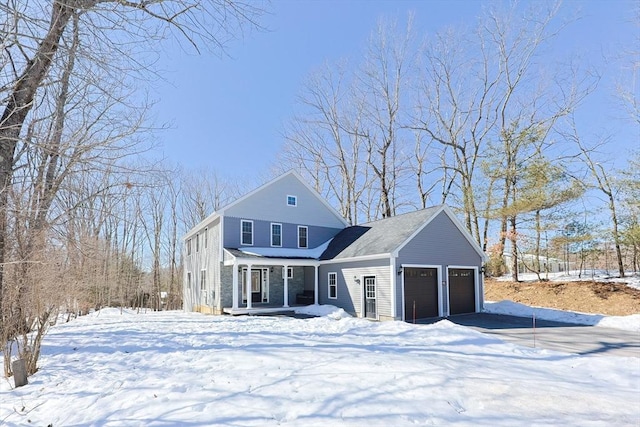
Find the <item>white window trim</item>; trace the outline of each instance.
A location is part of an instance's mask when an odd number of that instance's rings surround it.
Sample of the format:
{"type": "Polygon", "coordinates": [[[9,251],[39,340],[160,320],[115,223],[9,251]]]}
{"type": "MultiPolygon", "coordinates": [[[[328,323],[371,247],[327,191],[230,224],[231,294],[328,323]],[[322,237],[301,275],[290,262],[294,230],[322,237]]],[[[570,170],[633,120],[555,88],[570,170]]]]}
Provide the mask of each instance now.
{"type": "MultiPolygon", "coordinates": [[[[269,268],[252,268],[252,272],[255,271],[261,271],[261,281],[262,279],[261,288],[262,286],[261,301],[263,303],[269,303],[269,289],[270,283],[269,268]]],[[[246,303],[247,299],[246,288],[246,274],[248,274],[248,269],[244,266],[239,273],[239,280],[242,280],[241,293],[242,303],[246,303]]]]}
{"type": "Polygon", "coordinates": [[[287,267],[287,273],[286,271],[287,277],[287,279],[293,279],[293,267],[287,267]]]}
{"type": "Polygon", "coordinates": [[[375,298],[374,296],[376,311],[374,320],[379,320],[378,291],[378,285],[377,274],[364,274],[360,277],[362,289],[362,297],[361,302],[362,306],[362,311],[361,316],[365,318],[365,306],[367,297],[366,296],[366,278],[374,278],[374,286],[375,298]]]}
{"type": "Polygon", "coordinates": [[[480,299],[480,280],[482,280],[482,276],[479,271],[479,267],[470,265],[448,265],[446,268],[446,293],[445,297],[447,302],[447,312],[444,317],[450,316],[450,303],[449,272],[450,269],[464,269],[473,270],[474,278],[475,306],[476,313],[482,310],[482,306],[483,304],[480,299]]]}
{"type": "Polygon", "coordinates": [[[298,231],[297,236],[297,240],[298,248],[308,248],[309,246],[309,231],[307,226],[298,226],[297,229],[298,231]],[[306,246],[300,246],[300,230],[302,229],[306,229],[306,246]]]}
{"type": "Polygon", "coordinates": [[[338,272],[328,272],[328,283],[327,281],[328,287],[328,293],[327,295],[328,299],[337,299],[338,282],[337,273],[338,272]],[[331,297],[331,277],[334,276],[335,280],[335,297],[331,297]]]}
{"type": "Polygon", "coordinates": [[[252,220],[241,220],[240,223],[241,227],[240,228],[240,244],[244,246],[253,246],[254,229],[254,225],[252,220]],[[243,224],[246,223],[250,223],[251,225],[251,243],[244,243],[243,240],[243,224]]]}
{"type": "Polygon", "coordinates": [[[200,290],[205,290],[207,289],[206,276],[206,269],[202,269],[200,272],[200,281],[199,286],[200,284],[200,290]]]}
{"type": "Polygon", "coordinates": [[[270,237],[270,243],[272,247],[282,247],[283,236],[282,233],[283,228],[281,223],[271,223],[270,226],[270,232],[271,230],[270,237]],[[274,237],[273,231],[273,227],[274,225],[278,225],[280,228],[280,244],[278,245],[274,245],[273,242],[273,235],[274,237]]]}
{"type": "Polygon", "coordinates": [[[286,202],[287,206],[293,207],[297,207],[297,196],[293,195],[287,195],[286,202]],[[292,204],[289,203],[290,198],[292,198],[294,203],[292,204]]]}
{"type": "Polygon", "coordinates": [[[405,314],[405,292],[404,275],[405,277],[404,268],[416,268],[435,269],[437,270],[438,294],[438,315],[441,317],[446,317],[444,312],[443,303],[445,296],[444,294],[449,292],[445,288],[446,284],[443,280],[442,269],[442,265],[426,264],[401,264],[401,287],[402,291],[401,296],[402,303],[401,301],[402,312],[401,316],[403,321],[406,321],[405,314]]]}

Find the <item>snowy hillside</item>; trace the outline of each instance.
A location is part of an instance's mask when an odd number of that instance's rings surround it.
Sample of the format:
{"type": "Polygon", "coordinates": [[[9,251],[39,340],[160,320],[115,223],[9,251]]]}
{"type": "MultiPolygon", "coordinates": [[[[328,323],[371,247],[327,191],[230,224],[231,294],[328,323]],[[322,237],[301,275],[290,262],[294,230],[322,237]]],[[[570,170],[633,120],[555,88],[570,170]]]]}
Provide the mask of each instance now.
{"type": "Polygon", "coordinates": [[[30,384],[14,390],[12,378],[0,383],[0,424],[10,426],[267,426],[384,426],[427,425],[487,426],[542,425],[584,426],[595,425],[639,426],[640,422],[640,359],[578,356],[512,345],[444,320],[432,325],[411,325],[400,322],[375,322],[347,317],[342,311],[324,306],[324,317],[309,319],[212,316],[179,312],[136,312],[108,309],[54,327],[45,339],[39,372],[30,378],[30,384]]]}

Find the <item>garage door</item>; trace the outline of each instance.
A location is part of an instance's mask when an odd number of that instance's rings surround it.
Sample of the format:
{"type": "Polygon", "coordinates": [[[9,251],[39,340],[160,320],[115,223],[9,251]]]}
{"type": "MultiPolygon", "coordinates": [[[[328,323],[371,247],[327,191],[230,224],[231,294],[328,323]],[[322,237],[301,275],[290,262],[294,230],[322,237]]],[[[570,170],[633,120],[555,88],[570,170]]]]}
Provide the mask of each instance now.
{"type": "Polygon", "coordinates": [[[435,317],[439,317],[438,302],[438,285],[437,270],[432,268],[404,268],[404,280],[405,320],[409,322],[419,319],[435,317]]]}
{"type": "Polygon", "coordinates": [[[474,285],[475,275],[473,269],[449,269],[449,292],[450,314],[452,315],[456,314],[471,313],[476,312],[475,303],[475,283],[474,285]]]}

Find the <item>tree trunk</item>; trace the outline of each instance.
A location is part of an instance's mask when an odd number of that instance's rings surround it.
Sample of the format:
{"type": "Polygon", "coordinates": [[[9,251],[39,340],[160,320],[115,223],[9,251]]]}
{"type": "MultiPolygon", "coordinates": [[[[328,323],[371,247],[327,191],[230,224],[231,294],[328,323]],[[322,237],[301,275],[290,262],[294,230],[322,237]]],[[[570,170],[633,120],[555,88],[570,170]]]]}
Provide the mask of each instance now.
{"type": "Polygon", "coordinates": [[[625,274],[621,249],[620,237],[618,229],[618,219],[615,207],[615,203],[612,192],[608,192],[611,215],[613,224],[614,239],[619,272],[619,277],[624,279],[625,274]]]}
{"type": "Polygon", "coordinates": [[[518,264],[517,241],[516,230],[517,232],[516,225],[516,218],[514,214],[510,219],[511,227],[510,233],[511,249],[512,254],[511,258],[512,280],[518,283],[519,279],[518,264]]]}
{"type": "Polygon", "coordinates": [[[34,57],[28,61],[23,72],[8,98],[7,104],[0,120],[0,313],[3,313],[2,299],[4,278],[4,266],[6,246],[8,194],[12,184],[12,179],[15,151],[22,127],[32,106],[35,95],[45,77],[59,46],[59,41],[73,12],[64,2],[57,1],[52,4],[52,16],[50,26],[46,35],[39,45],[34,57]]]}

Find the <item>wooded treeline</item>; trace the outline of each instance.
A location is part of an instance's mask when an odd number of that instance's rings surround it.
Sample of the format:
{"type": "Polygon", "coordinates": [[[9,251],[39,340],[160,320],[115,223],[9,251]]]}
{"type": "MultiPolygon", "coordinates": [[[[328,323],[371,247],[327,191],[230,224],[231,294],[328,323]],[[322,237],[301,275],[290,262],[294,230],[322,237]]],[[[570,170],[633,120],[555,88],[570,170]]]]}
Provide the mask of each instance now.
{"type": "Polygon", "coordinates": [[[259,25],[257,20],[264,12],[259,2],[249,3],[220,0],[163,0],[151,1],[93,0],[64,0],[38,1],[4,0],[0,3],[0,254],[0,343],[3,352],[5,374],[10,374],[11,357],[24,358],[28,374],[35,372],[42,338],[50,324],[58,320],[61,312],[72,316],[103,305],[181,308],[180,251],[179,236],[220,202],[227,192],[214,187],[216,177],[183,173],[153,160],[153,138],[155,130],[148,117],[151,107],[144,86],[156,77],[153,66],[165,38],[172,36],[196,50],[223,51],[228,41],[259,25]]]}
{"type": "MultiPolygon", "coordinates": [[[[602,72],[582,62],[560,61],[548,54],[566,24],[558,20],[558,4],[533,3],[534,11],[516,5],[488,10],[472,28],[450,28],[424,38],[413,30],[411,18],[405,27],[383,22],[372,34],[368,48],[360,57],[331,64],[311,75],[301,93],[298,112],[283,131],[284,147],[272,174],[297,168],[353,225],[444,202],[456,209],[471,234],[492,257],[487,271],[498,274],[504,271],[502,252],[509,252],[514,265],[523,253],[572,258],[588,266],[601,256],[614,256],[619,274],[638,269],[640,197],[639,153],[630,153],[626,167],[615,166],[603,153],[616,153],[615,137],[585,135],[579,127],[580,104],[595,90],[602,72]]],[[[46,2],[1,1],[0,6],[0,98],[0,335],[7,374],[12,356],[26,359],[29,373],[35,372],[40,340],[62,311],[72,316],[103,305],[160,308],[181,308],[181,235],[221,206],[251,189],[212,171],[199,171],[154,160],[153,136],[162,130],[149,124],[153,106],[144,92],[145,83],[154,77],[153,62],[163,39],[171,34],[195,48],[223,49],[227,41],[248,28],[257,28],[262,9],[249,2],[162,0],[154,2],[106,0],[61,0],[46,2]]],[[[619,84],[610,92],[627,114],[623,126],[640,127],[636,79],[639,52],[630,51],[610,60],[618,66],[619,84]]]]}
{"type": "MultiPolygon", "coordinates": [[[[515,280],[524,261],[522,254],[533,254],[537,264],[550,257],[566,260],[571,252],[571,265],[602,267],[611,247],[614,270],[622,277],[626,270],[638,271],[639,222],[638,159],[640,154],[637,73],[640,65],[637,39],[608,59],[608,69],[598,70],[585,59],[579,60],[553,50],[561,42],[564,27],[572,24],[560,18],[560,4],[537,2],[525,5],[511,4],[503,8],[496,3],[471,27],[448,28],[427,36],[415,32],[411,18],[401,27],[395,22],[382,22],[372,35],[362,57],[329,63],[309,77],[299,97],[298,112],[284,130],[285,146],[280,163],[284,169],[295,166],[353,225],[445,202],[457,211],[469,232],[491,257],[487,272],[501,275],[509,266],[515,280]],[[617,141],[617,135],[592,135],[585,132],[581,115],[583,104],[599,85],[608,85],[613,73],[618,84],[608,87],[612,108],[606,114],[618,117],[616,125],[633,131],[622,134],[635,136],[637,151],[626,153],[629,162],[612,162],[623,146],[633,146],[634,141],[617,141]],[[511,265],[505,267],[502,254],[508,254],[511,265]]],[[[524,265],[526,271],[544,272],[544,265],[524,265]]]]}

